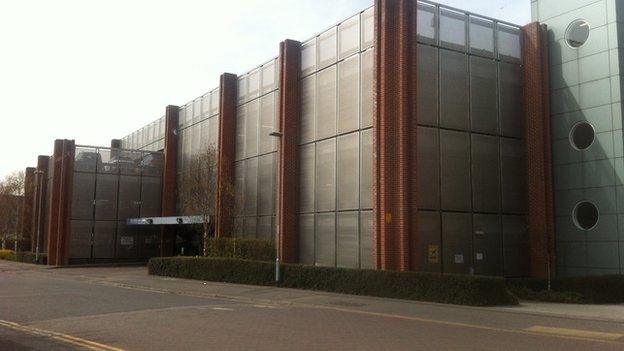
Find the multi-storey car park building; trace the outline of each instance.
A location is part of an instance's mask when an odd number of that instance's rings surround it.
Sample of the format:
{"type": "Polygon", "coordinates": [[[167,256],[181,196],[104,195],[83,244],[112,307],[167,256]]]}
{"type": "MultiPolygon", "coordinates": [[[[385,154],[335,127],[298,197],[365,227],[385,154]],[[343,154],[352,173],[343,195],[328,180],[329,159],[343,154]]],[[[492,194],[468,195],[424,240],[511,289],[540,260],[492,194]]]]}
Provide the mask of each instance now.
{"type": "Polygon", "coordinates": [[[37,168],[27,169],[34,187],[27,202],[33,246],[47,253],[49,265],[143,258],[174,254],[185,231],[183,225],[158,225],[172,216],[185,223],[194,213],[181,213],[176,181],[188,170],[191,157],[209,143],[218,148],[218,188],[232,182],[236,196],[217,195],[214,229],[217,237],[233,236],[276,240],[282,261],[343,267],[543,277],[550,271],[562,276],[621,273],[624,266],[623,212],[624,208],[621,79],[624,5],[617,0],[531,0],[533,22],[523,27],[425,1],[407,0],[377,0],[373,6],[304,42],[286,40],[279,45],[279,56],[242,75],[222,74],[218,87],[182,106],[167,106],[165,116],[106,147],[80,147],[71,140],[56,140],[53,157],[39,156],[37,168]]]}

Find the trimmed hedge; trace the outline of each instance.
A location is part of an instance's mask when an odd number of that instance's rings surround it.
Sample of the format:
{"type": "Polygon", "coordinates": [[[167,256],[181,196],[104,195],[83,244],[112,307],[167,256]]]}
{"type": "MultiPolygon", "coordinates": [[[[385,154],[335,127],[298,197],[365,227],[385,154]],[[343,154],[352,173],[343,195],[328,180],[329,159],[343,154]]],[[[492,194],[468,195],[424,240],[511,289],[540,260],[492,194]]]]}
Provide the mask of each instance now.
{"type": "Polygon", "coordinates": [[[211,238],[208,242],[207,248],[208,248],[206,256],[213,257],[221,257],[236,258],[263,261],[275,261],[275,247],[273,242],[268,240],[247,239],[233,238],[211,238]]]}
{"type": "MultiPolygon", "coordinates": [[[[36,257],[35,253],[31,252],[18,252],[16,253],[12,250],[0,250],[0,259],[26,263],[30,263],[35,264],[36,262],[35,256],[36,257]]],[[[46,254],[40,254],[40,261],[45,262],[46,258],[46,254]]]]}
{"type": "Polygon", "coordinates": [[[561,277],[553,278],[551,282],[551,292],[547,293],[547,281],[539,279],[518,279],[508,280],[507,284],[510,290],[520,298],[530,300],[558,302],[598,304],[624,303],[624,275],[604,275],[602,276],[576,277],[561,277]],[[551,297],[553,292],[559,294],[563,294],[567,296],[565,299],[556,301],[548,300],[541,297],[548,293],[551,297]]]}
{"type": "MultiPolygon", "coordinates": [[[[511,305],[518,303],[517,299],[508,292],[503,279],[491,277],[411,272],[349,269],[292,264],[282,264],[282,278],[281,287],[317,290],[339,293],[403,299],[476,306],[511,305]]],[[[210,281],[267,286],[274,285],[275,263],[236,259],[201,257],[196,258],[184,257],[174,257],[170,258],[151,258],[148,264],[148,274],[210,281]]]]}

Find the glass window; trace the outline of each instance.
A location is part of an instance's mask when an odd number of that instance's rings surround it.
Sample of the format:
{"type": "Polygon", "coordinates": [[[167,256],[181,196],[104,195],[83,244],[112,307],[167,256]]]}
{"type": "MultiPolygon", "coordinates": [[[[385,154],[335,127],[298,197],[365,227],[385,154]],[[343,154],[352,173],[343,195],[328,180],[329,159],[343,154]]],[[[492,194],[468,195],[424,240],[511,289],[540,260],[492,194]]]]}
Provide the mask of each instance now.
{"type": "Polygon", "coordinates": [[[204,117],[205,118],[210,116],[210,102],[211,98],[210,93],[206,94],[201,98],[202,100],[202,104],[201,102],[202,108],[202,117],[204,117]]]}
{"type": "Polygon", "coordinates": [[[258,97],[260,93],[260,71],[261,70],[257,69],[249,73],[248,78],[248,99],[252,99],[258,97]]]}
{"type": "Polygon", "coordinates": [[[573,219],[574,223],[579,229],[584,230],[590,230],[594,228],[597,224],[599,219],[599,212],[597,207],[592,203],[588,201],[582,201],[576,205],[573,211],[573,219]]]}
{"type": "Polygon", "coordinates": [[[73,177],[73,182],[71,218],[74,219],[91,219],[93,216],[93,202],[95,194],[95,174],[91,173],[74,173],[73,177]]]}
{"type": "Polygon", "coordinates": [[[318,73],[317,76],[318,95],[316,100],[317,104],[317,123],[316,127],[317,133],[317,139],[325,138],[336,134],[336,72],[336,66],[332,66],[318,73]]]}
{"type": "Polygon", "coordinates": [[[93,247],[93,258],[114,258],[115,250],[115,239],[117,228],[117,221],[96,221],[94,224],[93,247]]]}
{"type": "Polygon", "coordinates": [[[360,251],[360,268],[365,269],[374,269],[375,267],[374,249],[375,243],[374,244],[373,225],[374,227],[373,219],[373,215],[372,211],[362,211],[360,214],[360,241],[359,245],[360,251]]]}
{"type": "Polygon", "coordinates": [[[259,153],[265,153],[276,150],[276,146],[275,137],[268,135],[278,129],[275,123],[276,119],[275,103],[274,100],[276,93],[271,93],[262,97],[260,101],[260,118],[259,153]]]}
{"type": "Polygon", "coordinates": [[[245,152],[246,130],[246,116],[248,105],[244,105],[239,107],[237,112],[236,131],[236,135],[235,160],[240,160],[245,158],[245,152]]]}
{"type": "Polygon", "coordinates": [[[374,25],[375,27],[374,18],[374,8],[369,8],[361,14],[361,45],[362,49],[369,47],[374,45],[374,25]]]}
{"type": "Polygon", "coordinates": [[[200,120],[202,110],[201,105],[201,98],[199,98],[193,101],[193,123],[195,123],[200,120]]]}
{"type": "Polygon", "coordinates": [[[466,44],[466,16],[465,14],[442,8],[440,10],[440,44],[444,47],[460,50],[465,50],[466,44]]]}
{"type": "Polygon", "coordinates": [[[119,177],[119,200],[118,219],[136,218],[140,216],[141,186],[141,178],[137,176],[122,176],[119,177]]]}
{"type": "Polygon", "coordinates": [[[416,20],[417,30],[417,35],[418,41],[426,43],[435,44],[436,42],[436,29],[437,25],[436,20],[436,7],[432,5],[419,2],[417,8],[417,16],[416,20]]]}
{"type": "Polygon", "coordinates": [[[262,67],[262,93],[268,93],[276,88],[275,84],[277,75],[276,72],[276,65],[274,60],[262,67]]]}
{"type": "MultiPolygon", "coordinates": [[[[140,217],[160,216],[162,207],[161,206],[162,182],[160,177],[143,177],[141,183],[141,206],[140,217]]],[[[118,219],[123,219],[120,215],[118,219]]],[[[121,189],[120,191],[120,197],[121,195],[121,189]]]]}
{"type": "Polygon", "coordinates": [[[470,74],[471,76],[470,84],[471,100],[471,116],[472,130],[476,132],[481,132],[494,134],[498,133],[497,83],[497,63],[493,60],[473,56],[470,58],[471,66],[470,74]]]}
{"type": "Polygon", "coordinates": [[[524,142],[520,140],[507,138],[500,138],[501,170],[502,200],[502,211],[505,213],[524,213],[526,210],[526,181],[524,176],[526,172],[524,155],[525,151],[524,142]]]}
{"type": "Polygon", "coordinates": [[[215,115],[219,113],[220,99],[220,91],[221,90],[217,89],[213,91],[212,91],[210,95],[211,96],[210,115],[215,115]]]}
{"type": "Polygon", "coordinates": [[[247,101],[248,91],[248,75],[244,75],[238,78],[238,85],[237,89],[238,97],[238,104],[241,104],[247,101]]]}
{"type": "Polygon", "coordinates": [[[328,66],[336,62],[337,45],[337,41],[336,28],[332,28],[319,36],[318,39],[318,69],[328,66]]]}
{"type": "Polygon", "coordinates": [[[201,139],[201,142],[200,149],[202,149],[209,145],[210,141],[210,119],[206,119],[199,123],[201,139]]]}
{"type": "Polygon", "coordinates": [[[256,215],[257,211],[257,187],[258,165],[258,158],[252,158],[245,161],[245,182],[244,213],[247,215],[256,215]]]}
{"type": "Polygon", "coordinates": [[[209,143],[211,143],[216,148],[218,147],[219,131],[219,115],[212,117],[209,120],[210,126],[209,128],[210,132],[209,143]]]}
{"type": "Polygon", "coordinates": [[[251,157],[257,155],[258,147],[258,132],[259,110],[259,100],[254,100],[247,104],[248,107],[246,117],[246,126],[245,157],[251,157]]]}
{"type": "Polygon", "coordinates": [[[418,194],[418,209],[425,209],[436,210],[440,208],[440,162],[439,141],[438,128],[418,127],[417,144],[417,156],[419,164],[427,166],[417,168],[418,194]]]}
{"type": "Polygon", "coordinates": [[[359,268],[359,261],[358,228],[359,216],[358,211],[351,211],[349,212],[341,212],[337,213],[336,240],[336,267],[355,268],[359,268]]]}
{"type": "Polygon", "coordinates": [[[573,48],[577,48],[581,46],[588,40],[590,33],[590,27],[589,23],[585,20],[581,19],[577,19],[570,24],[567,29],[565,34],[565,38],[568,45],[573,48]]]}
{"type": "Polygon", "coordinates": [[[266,216],[258,218],[257,238],[263,240],[274,240],[274,217],[270,216],[266,216]]]}
{"type": "Polygon", "coordinates": [[[499,153],[499,137],[476,134],[472,134],[472,142],[471,146],[472,158],[471,162],[472,167],[473,205],[473,210],[477,212],[493,213],[497,213],[500,207],[499,204],[500,186],[499,153]]]}
{"type": "Polygon", "coordinates": [[[270,215],[274,213],[274,207],[273,207],[275,195],[274,187],[275,173],[275,153],[272,153],[259,157],[258,184],[258,215],[270,215]]]}
{"type": "Polygon", "coordinates": [[[509,61],[514,62],[519,62],[521,58],[521,39],[520,30],[517,28],[500,24],[498,24],[498,54],[500,59],[509,61]]]}
{"type": "Polygon", "coordinates": [[[440,50],[440,89],[440,126],[456,129],[469,130],[468,71],[468,64],[467,55],[447,50],[440,50]]]}
{"type": "Polygon", "coordinates": [[[360,29],[359,14],[345,21],[338,26],[339,38],[339,46],[340,58],[342,59],[351,55],[359,51],[360,37],[360,29]]]}
{"type": "Polygon", "coordinates": [[[471,16],[470,21],[469,34],[470,32],[470,47],[471,53],[489,57],[493,57],[494,51],[494,23],[490,20],[480,18],[471,16]]]}
{"type": "Polygon", "coordinates": [[[337,142],[337,194],[338,210],[355,209],[359,208],[359,133],[355,132],[344,136],[338,137],[337,142]]]}
{"type": "Polygon", "coordinates": [[[301,80],[301,85],[302,85],[301,89],[302,93],[301,100],[302,108],[301,113],[300,138],[301,144],[315,140],[315,124],[316,86],[316,75],[312,75],[301,80]]]}
{"type": "Polygon", "coordinates": [[[500,112],[500,129],[502,135],[521,138],[524,137],[524,123],[522,75],[522,68],[518,65],[501,62],[499,66],[500,112]]]}
{"type": "Polygon", "coordinates": [[[95,220],[117,220],[117,201],[118,179],[118,175],[98,174],[96,182],[95,211],[95,220]]]}
{"type": "Polygon", "coordinates": [[[314,199],[315,161],[315,144],[309,144],[300,147],[300,201],[299,208],[300,212],[313,212],[315,207],[314,204],[314,199]]]}
{"type": "Polygon", "coordinates": [[[586,122],[577,122],[572,128],[570,132],[569,139],[570,143],[575,149],[579,150],[583,150],[587,149],[594,143],[595,137],[595,132],[594,128],[590,123],[586,122]]]}
{"type": "Polygon", "coordinates": [[[252,239],[256,238],[256,234],[257,218],[255,217],[245,217],[243,220],[243,237],[246,238],[252,239]]]}
{"type": "Polygon", "coordinates": [[[440,130],[440,142],[441,182],[441,205],[443,210],[467,211],[471,209],[471,205],[470,154],[470,141],[468,133],[445,130],[440,130]]]}
{"type": "Polygon", "coordinates": [[[243,211],[244,202],[245,196],[245,161],[240,161],[235,164],[235,176],[234,183],[235,211],[236,215],[242,215],[243,211]]]}
{"type": "Polygon", "coordinates": [[[75,147],[74,169],[75,171],[95,173],[98,168],[102,169],[102,160],[100,155],[95,148],[79,147],[75,147]]]}
{"type": "Polygon", "coordinates": [[[299,247],[299,263],[304,264],[315,264],[315,243],[314,218],[314,214],[304,214],[299,216],[299,241],[298,239],[299,247]]]}
{"type": "Polygon", "coordinates": [[[438,126],[438,48],[427,45],[418,44],[418,49],[417,97],[418,101],[417,106],[417,114],[418,124],[438,126]]]}
{"type": "Polygon", "coordinates": [[[361,132],[360,161],[360,208],[367,209],[372,208],[373,197],[372,193],[373,183],[372,179],[373,167],[373,156],[372,133],[372,128],[361,132]]]}
{"type": "Polygon", "coordinates": [[[335,172],[336,162],[335,158],[336,146],[335,139],[330,139],[316,144],[316,165],[315,169],[316,211],[331,211],[335,210],[335,206],[336,176],[335,172]]]}
{"type": "Polygon", "coordinates": [[[358,129],[359,121],[359,73],[360,69],[359,60],[359,56],[356,55],[338,64],[339,83],[338,85],[339,89],[338,98],[339,103],[338,116],[338,130],[340,134],[358,129]]]}
{"type": "Polygon", "coordinates": [[[335,266],[336,262],[336,242],[335,213],[323,213],[321,214],[316,214],[315,219],[315,264],[321,266],[335,266]]]}
{"type": "Polygon", "coordinates": [[[301,58],[302,74],[305,75],[312,73],[316,71],[316,59],[317,55],[316,51],[316,37],[307,42],[302,45],[301,54],[301,58]]]}
{"type": "Polygon", "coordinates": [[[374,91],[374,49],[370,49],[361,54],[361,98],[360,102],[361,106],[361,128],[364,128],[372,126],[373,117],[374,91]]]}

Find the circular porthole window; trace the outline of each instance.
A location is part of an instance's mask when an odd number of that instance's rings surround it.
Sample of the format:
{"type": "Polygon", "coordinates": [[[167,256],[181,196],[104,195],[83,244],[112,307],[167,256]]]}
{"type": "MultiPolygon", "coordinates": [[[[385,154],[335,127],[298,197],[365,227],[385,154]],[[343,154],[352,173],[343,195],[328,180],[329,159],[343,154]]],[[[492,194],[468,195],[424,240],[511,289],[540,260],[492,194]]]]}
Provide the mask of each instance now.
{"type": "Polygon", "coordinates": [[[577,19],[570,24],[567,29],[565,35],[565,39],[569,46],[573,48],[577,48],[583,45],[588,40],[590,32],[590,28],[589,23],[585,20],[581,19],[577,19]]]}
{"type": "Polygon", "coordinates": [[[569,137],[570,143],[575,149],[580,150],[584,150],[590,147],[593,143],[595,139],[595,132],[594,128],[590,123],[586,122],[579,122],[574,125],[571,130],[569,137]]]}
{"type": "Polygon", "coordinates": [[[598,208],[592,203],[588,201],[582,201],[577,204],[574,208],[573,213],[573,218],[575,225],[579,228],[583,230],[590,230],[594,228],[598,222],[599,216],[598,208]]]}

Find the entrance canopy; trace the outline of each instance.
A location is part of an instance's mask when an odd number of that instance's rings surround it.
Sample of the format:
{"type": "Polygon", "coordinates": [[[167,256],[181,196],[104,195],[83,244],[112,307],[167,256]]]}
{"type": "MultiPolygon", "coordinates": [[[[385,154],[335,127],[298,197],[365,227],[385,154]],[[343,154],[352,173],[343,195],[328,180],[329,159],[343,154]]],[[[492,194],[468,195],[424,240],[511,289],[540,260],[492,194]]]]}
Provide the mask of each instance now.
{"type": "Polygon", "coordinates": [[[202,216],[172,216],[170,217],[154,217],[132,218],[127,219],[126,222],[127,225],[139,226],[148,225],[181,225],[196,224],[200,224],[204,223],[202,216]]]}

